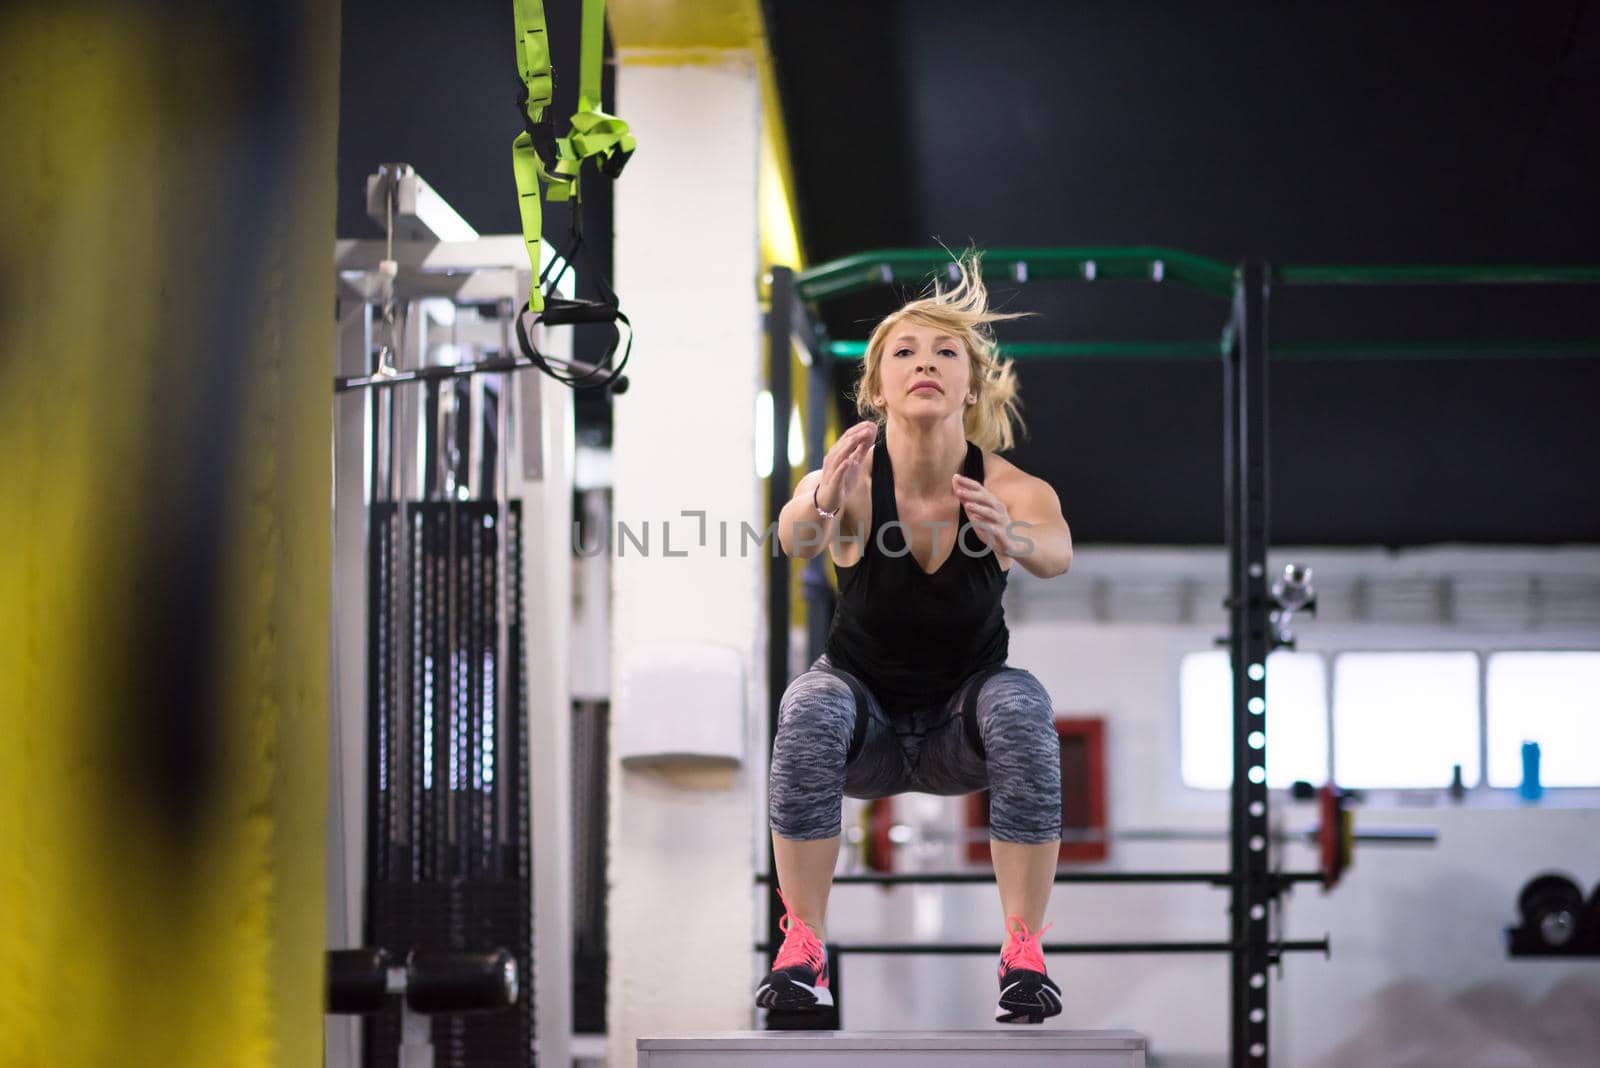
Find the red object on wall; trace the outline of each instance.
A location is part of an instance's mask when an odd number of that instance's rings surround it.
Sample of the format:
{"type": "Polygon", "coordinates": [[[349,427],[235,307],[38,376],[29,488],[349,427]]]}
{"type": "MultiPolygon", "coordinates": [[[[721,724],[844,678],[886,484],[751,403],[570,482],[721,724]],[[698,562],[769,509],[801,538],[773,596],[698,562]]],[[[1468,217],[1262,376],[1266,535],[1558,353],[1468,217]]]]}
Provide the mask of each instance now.
{"type": "Polygon", "coordinates": [[[894,847],[889,833],[894,821],[894,808],[892,796],[870,800],[863,810],[864,833],[863,854],[865,865],[871,871],[890,874],[894,869],[894,847]]]}
{"type": "MultiPolygon", "coordinates": [[[[1071,832],[1104,832],[1106,827],[1106,790],[1104,752],[1105,722],[1102,716],[1056,717],[1055,723],[1061,742],[1062,824],[1065,834],[1060,850],[1060,861],[1084,862],[1104,861],[1108,854],[1108,844],[1103,836],[1089,841],[1070,841],[1071,832]]],[[[967,823],[969,830],[986,831],[989,826],[989,792],[983,791],[968,796],[967,823]]],[[[976,838],[968,842],[966,854],[970,862],[984,862],[990,859],[989,841],[976,838]]]]}

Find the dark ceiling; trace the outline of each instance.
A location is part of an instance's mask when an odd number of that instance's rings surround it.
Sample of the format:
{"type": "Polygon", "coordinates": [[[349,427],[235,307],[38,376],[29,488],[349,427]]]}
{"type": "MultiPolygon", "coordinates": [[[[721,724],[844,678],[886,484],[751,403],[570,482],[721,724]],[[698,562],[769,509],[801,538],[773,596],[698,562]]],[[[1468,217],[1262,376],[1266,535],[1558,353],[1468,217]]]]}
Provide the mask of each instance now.
{"type": "MultiPolygon", "coordinates": [[[[803,240],[811,263],[879,247],[1000,246],[1167,245],[1230,262],[1256,256],[1278,263],[1600,263],[1600,11],[1585,2],[1306,3],[765,0],[796,177],[803,240]]],[[[1272,370],[1271,512],[1274,542],[1360,544],[1600,542],[1600,359],[1278,363],[1272,370]]],[[[507,148],[517,129],[509,4],[495,0],[439,5],[421,0],[344,0],[339,235],[373,236],[361,208],[361,177],[384,159],[411,161],[483,233],[518,227],[507,148]]],[[[1222,539],[1220,370],[1203,364],[1028,361],[1020,365],[1029,436],[1010,457],[1057,488],[1079,543],[1203,544],[1222,539]]],[[[1272,339],[1600,339],[1595,289],[1275,291],[1272,339]]],[[[1001,341],[1216,337],[1227,311],[1221,303],[1170,285],[1102,282],[995,287],[1000,301],[1041,315],[1000,329],[1001,341]]],[[[547,0],[556,53],[558,112],[569,112],[579,0],[547,0]]],[[[825,305],[832,336],[859,339],[899,296],[886,290],[825,305]]],[[[580,405],[580,422],[598,432],[607,414],[592,395],[580,405]]],[[[603,195],[595,195],[589,235],[609,234],[603,195]]]]}
{"type": "MultiPolygon", "coordinates": [[[[1231,262],[1258,257],[1277,263],[1596,263],[1600,250],[1600,12],[1583,3],[991,3],[768,0],[766,6],[796,174],[803,240],[812,263],[880,247],[1019,246],[1167,245],[1231,262]]],[[[1544,543],[1600,540],[1600,359],[1278,363],[1272,368],[1270,510],[1275,542],[1403,545],[1440,542],[1544,543]]],[[[1032,360],[1019,364],[1030,436],[1010,457],[1057,488],[1078,541],[1175,544],[1221,541],[1221,374],[1214,364],[1032,360]]],[[[1595,287],[1523,289],[1276,290],[1269,333],[1274,340],[1383,340],[1600,339],[1595,287]]],[[[999,328],[1001,340],[1215,338],[1228,310],[1215,300],[1169,286],[1100,282],[996,286],[998,299],[1040,317],[999,328]]],[[[903,295],[886,290],[828,303],[822,313],[832,336],[858,338],[903,295]]]]}

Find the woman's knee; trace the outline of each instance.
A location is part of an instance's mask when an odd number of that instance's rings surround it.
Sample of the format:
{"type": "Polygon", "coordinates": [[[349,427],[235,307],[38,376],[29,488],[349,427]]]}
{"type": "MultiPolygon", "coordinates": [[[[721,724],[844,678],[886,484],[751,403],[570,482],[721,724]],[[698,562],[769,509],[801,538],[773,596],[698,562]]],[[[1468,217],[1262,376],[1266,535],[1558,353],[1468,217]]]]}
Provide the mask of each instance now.
{"type": "Polygon", "coordinates": [[[854,729],[857,711],[854,694],[848,683],[836,675],[820,670],[808,670],[789,683],[780,701],[778,729],[780,734],[801,733],[820,739],[831,736],[849,739],[854,729]]]}
{"type": "Polygon", "coordinates": [[[820,809],[792,811],[776,805],[769,807],[769,825],[779,837],[792,841],[818,841],[842,836],[842,801],[829,809],[820,809]]]}
{"type": "Polygon", "coordinates": [[[1060,746],[1052,701],[1042,684],[1027,670],[1009,668],[988,679],[979,695],[978,712],[986,748],[989,774],[991,836],[998,841],[1038,845],[1059,838],[1061,823],[1060,746]]]}
{"type": "Polygon", "coordinates": [[[992,675],[982,684],[977,701],[977,716],[986,748],[991,745],[991,734],[1001,744],[1031,740],[1057,740],[1053,702],[1043,684],[1030,672],[1024,669],[1008,667],[992,675]]]}
{"type": "Polygon", "coordinates": [[[769,785],[769,823],[778,836],[792,840],[826,839],[841,834],[841,814],[845,768],[855,720],[855,700],[849,684],[837,676],[816,670],[803,673],[789,684],[781,700],[778,731],[774,740],[769,785]]]}
{"type": "Polygon", "coordinates": [[[1033,828],[1014,828],[995,825],[991,819],[990,836],[993,841],[1026,845],[1034,845],[1059,842],[1061,835],[1061,828],[1059,824],[1033,828]]]}

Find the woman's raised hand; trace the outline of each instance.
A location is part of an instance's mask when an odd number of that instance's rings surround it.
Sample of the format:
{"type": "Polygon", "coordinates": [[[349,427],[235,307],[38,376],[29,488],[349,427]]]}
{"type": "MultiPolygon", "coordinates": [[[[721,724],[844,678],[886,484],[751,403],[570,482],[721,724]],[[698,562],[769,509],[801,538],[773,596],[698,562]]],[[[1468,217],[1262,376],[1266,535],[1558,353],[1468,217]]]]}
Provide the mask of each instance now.
{"type": "Polygon", "coordinates": [[[825,511],[837,511],[860,483],[864,473],[866,457],[877,436],[877,423],[869,420],[856,423],[842,434],[824,458],[821,477],[815,496],[817,505],[825,511]]]}

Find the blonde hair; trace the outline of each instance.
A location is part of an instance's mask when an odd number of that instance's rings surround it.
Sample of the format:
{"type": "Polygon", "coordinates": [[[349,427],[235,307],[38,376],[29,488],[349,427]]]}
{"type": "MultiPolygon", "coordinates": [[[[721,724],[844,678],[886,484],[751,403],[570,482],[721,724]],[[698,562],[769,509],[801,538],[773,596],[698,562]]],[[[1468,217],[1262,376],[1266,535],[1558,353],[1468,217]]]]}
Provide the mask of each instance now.
{"type": "Polygon", "coordinates": [[[1011,360],[1002,360],[990,326],[992,322],[1020,318],[1032,313],[1005,313],[989,311],[987,290],[982,280],[979,252],[969,248],[953,261],[956,284],[947,290],[935,279],[922,297],[907,303],[880,322],[869,339],[856,388],[857,413],[882,425],[887,414],[872,403],[873,396],[881,389],[880,367],[891,329],[906,321],[947,332],[962,342],[968,354],[971,373],[970,389],[977,401],[966,407],[963,417],[965,437],[987,451],[1002,452],[1015,445],[1014,428],[1026,431],[1019,412],[1018,382],[1011,360]]]}

